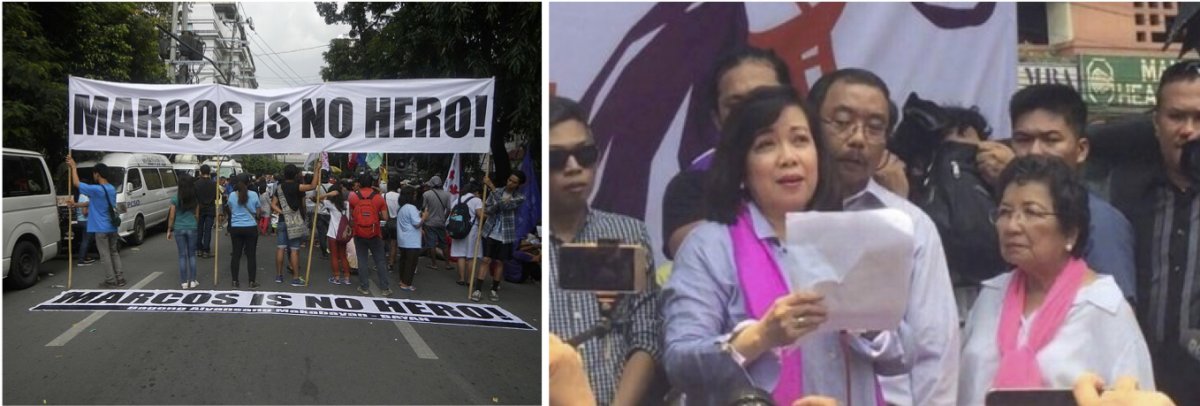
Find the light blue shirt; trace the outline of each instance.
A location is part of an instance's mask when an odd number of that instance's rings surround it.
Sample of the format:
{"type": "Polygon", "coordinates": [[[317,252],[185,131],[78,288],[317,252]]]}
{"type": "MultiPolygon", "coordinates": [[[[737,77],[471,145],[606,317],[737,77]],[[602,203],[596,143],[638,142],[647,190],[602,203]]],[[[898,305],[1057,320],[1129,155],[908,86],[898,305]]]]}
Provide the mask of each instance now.
{"type": "Polygon", "coordinates": [[[398,210],[397,222],[397,247],[402,248],[417,249],[421,248],[421,239],[420,226],[421,222],[420,213],[414,205],[410,204],[406,204],[398,210]]]}
{"type": "MultiPolygon", "coordinates": [[[[778,384],[781,363],[773,352],[765,353],[742,368],[720,346],[742,322],[752,320],[747,312],[738,277],[728,225],[707,221],[697,226],[688,236],[676,255],[673,272],[663,291],[663,311],[666,350],[662,358],[671,383],[684,391],[687,405],[726,405],[732,391],[749,384],[770,392],[778,384]]],[[[894,331],[880,333],[873,342],[857,336],[845,335],[849,345],[843,345],[843,333],[833,332],[812,333],[802,338],[804,389],[805,395],[821,395],[834,398],[841,404],[876,405],[876,373],[899,374],[907,369],[894,331]],[[847,375],[850,389],[847,394],[847,375]]],[[[786,252],[769,223],[755,205],[749,205],[755,234],[768,242],[777,261],[786,252]]]]}
{"type": "Polygon", "coordinates": [[[249,227],[256,226],[255,215],[258,211],[259,202],[259,195],[254,191],[247,190],[248,195],[246,208],[239,204],[238,199],[238,193],[234,193],[229,196],[227,203],[231,211],[231,225],[234,227],[249,227]]]}
{"type": "MultiPolygon", "coordinates": [[[[87,212],[86,214],[83,207],[77,207],[76,210],[76,221],[86,224],[88,217],[87,212]]],[[[86,194],[79,194],[79,204],[87,203],[90,201],[86,194]]],[[[90,210],[90,204],[89,207],[90,210]]]]}
{"type": "Polygon", "coordinates": [[[863,191],[846,199],[844,205],[846,211],[853,211],[891,208],[903,211],[913,220],[915,244],[913,254],[913,266],[908,305],[898,330],[906,365],[912,366],[909,374],[880,378],[886,402],[897,405],[955,405],[957,393],[960,358],[960,339],[958,311],[950,278],[943,246],[934,223],[922,210],[905,199],[885,189],[872,179],[863,191]]]}
{"type": "Polygon", "coordinates": [[[1085,252],[1085,260],[1091,269],[1103,274],[1112,275],[1125,298],[1132,301],[1136,291],[1136,267],[1134,261],[1132,228],[1128,220],[1110,204],[1095,194],[1089,193],[1090,228],[1088,246],[1085,252]]]}
{"type": "Polygon", "coordinates": [[[114,233],[118,231],[116,227],[112,224],[109,210],[115,202],[116,192],[112,184],[91,184],[80,182],[78,187],[81,194],[86,195],[89,199],[89,210],[90,214],[87,221],[87,232],[98,233],[114,233]]]}

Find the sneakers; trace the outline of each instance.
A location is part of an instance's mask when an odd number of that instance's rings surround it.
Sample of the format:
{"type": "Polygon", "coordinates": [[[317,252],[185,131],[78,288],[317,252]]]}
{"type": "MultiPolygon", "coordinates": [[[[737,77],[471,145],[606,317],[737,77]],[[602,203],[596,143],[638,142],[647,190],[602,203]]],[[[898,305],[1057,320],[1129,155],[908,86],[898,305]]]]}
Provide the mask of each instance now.
{"type": "Polygon", "coordinates": [[[472,292],[471,297],[471,301],[475,302],[479,302],[481,298],[481,292],[480,290],[476,290],[472,292]]]}
{"type": "Polygon", "coordinates": [[[275,278],[275,282],[278,283],[283,283],[283,276],[281,275],[277,275],[275,278]]]}
{"type": "Polygon", "coordinates": [[[369,290],[366,289],[361,286],[360,285],[357,289],[357,292],[363,295],[371,296],[369,295],[371,295],[369,290]]]}
{"type": "Polygon", "coordinates": [[[199,285],[198,281],[194,280],[193,280],[189,282],[190,287],[189,285],[190,288],[195,288],[199,286],[199,285]]]}
{"type": "Polygon", "coordinates": [[[327,280],[332,284],[336,285],[340,285],[341,283],[340,279],[336,277],[331,277],[327,280]]]}
{"type": "Polygon", "coordinates": [[[411,286],[402,286],[398,288],[401,290],[412,292],[416,292],[415,287],[410,285],[411,286]]]}
{"type": "Polygon", "coordinates": [[[79,266],[89,266],[94,264],[94,263],[98,262],[97,259],[93,258],[85,258],[78,261],[77,261],[76,265],[79,266]]]}
{"type": "Polygon", "coordinates": [[[251,290],[252,289],[256,289],[259,288],[260,285],[255,281],[251,281],[249,286],[251,290]]]}
{"type": "Polygon", "coordinates": [[[303,278],[294,278],[291,282],[291,286],[305,286],[305,282],[303,278]]]}
{"type": "Polygon", "coordinates": [[[106,281],[99,283],[99,288],[102,289],[114,289],[118,287],[118,284],[106,281]]]}
{"type": "Polygon", "coordinates": [[[494,302],[498,302],[500,299],[497,291],[495,290],[490,290],[490,292],[489,299],[494,302]]]}
{"type": "Polygon", "coordinates": [[[189,283],[185,282],[181,284],[181,288],[184,289],[188,289],[189,287],[189,283]]]}
{"type": "Polygon", "coordinates": [[[388,297],[392,295],[393,293],[394,292],[390,289],[384,289],[381,293],[382,296],[388,297]]]}
{"type": "Polygon", "coordinates": [[[127,283],[126,282],[123,278],[119,278],[118,280],[117,278],[116,286],[119,287],[125,287],[127,283]]]}
{"type": "Polygon", "coordinates": [[[467,285],[467,281],[463,280],[460,280],[456,281],[456,284],[461,286],[465,286],[467,285]]]}
{"type": "Polygon", "coordinates": [[[345,276],[343,280],[343,284],[348,286],[351,285],[351,280],[349,276],[345,276]]]}

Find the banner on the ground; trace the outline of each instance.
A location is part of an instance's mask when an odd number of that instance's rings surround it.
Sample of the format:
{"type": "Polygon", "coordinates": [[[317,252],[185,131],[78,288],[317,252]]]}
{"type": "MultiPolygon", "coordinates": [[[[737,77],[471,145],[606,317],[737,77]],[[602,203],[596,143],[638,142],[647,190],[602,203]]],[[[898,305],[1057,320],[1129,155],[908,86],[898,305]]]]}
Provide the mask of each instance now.
{"type": "Polygon", "coordinates": [[[246,89],[213,84],[197,85],[161,85],[118,83],[69,77],[69,147],[78,150],[229,155],[289,152],[298,153],[367,151],[409,153],[485,153],[489,150],[493,113],[494,79],[433,79],[338,82],[279,89],[246,89]]]}
{"type": "Polygon", "coordinates": [[[474,303],[460,303],[391,298],[279,292],[192,290],[68,290],[30,309],[44,311],[99,311],[217,313],[270,314],[397,321],[450,325],[535,330],[535,328],[499,306],[474,303]]]}

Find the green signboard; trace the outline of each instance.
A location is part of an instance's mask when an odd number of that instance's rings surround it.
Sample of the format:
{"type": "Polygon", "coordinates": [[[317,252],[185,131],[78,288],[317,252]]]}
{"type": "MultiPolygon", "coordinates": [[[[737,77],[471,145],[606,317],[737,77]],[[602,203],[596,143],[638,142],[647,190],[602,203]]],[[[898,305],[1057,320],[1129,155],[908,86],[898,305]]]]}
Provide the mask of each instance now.
{"type": "Polygon", "coordinates": [[[1162,72],[1177,60],[1168,58],[1084,55],[1080,59],[1080,71],[1084,84],[1082,95],[1086,103],[1095,105],[1119,107],[1153,107],[1156,102],[1155,91],[1162,72]]]}

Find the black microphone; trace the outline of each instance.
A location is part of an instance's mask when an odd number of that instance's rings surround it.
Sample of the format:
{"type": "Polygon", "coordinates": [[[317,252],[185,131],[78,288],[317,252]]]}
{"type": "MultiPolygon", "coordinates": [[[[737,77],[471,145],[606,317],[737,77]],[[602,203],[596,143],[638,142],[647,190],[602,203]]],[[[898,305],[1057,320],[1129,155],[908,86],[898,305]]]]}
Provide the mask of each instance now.
{"type": "Polygon", "coordinates": [[[730,406],[774,406],[775,404],[771,394],[766,391],[756,387],[750,386],[743,386],[734,391],[726,404],[730,406]]]}

